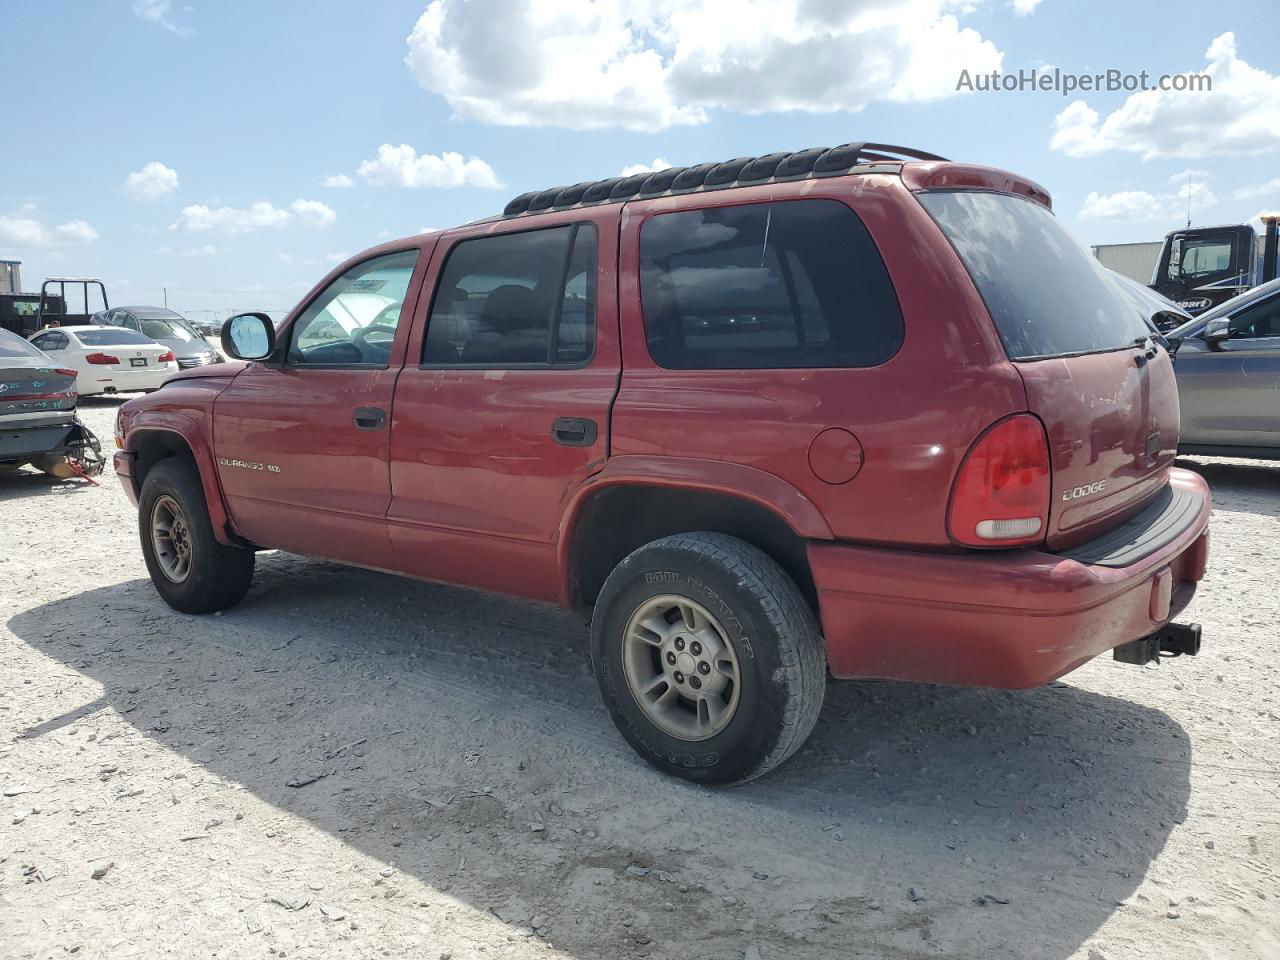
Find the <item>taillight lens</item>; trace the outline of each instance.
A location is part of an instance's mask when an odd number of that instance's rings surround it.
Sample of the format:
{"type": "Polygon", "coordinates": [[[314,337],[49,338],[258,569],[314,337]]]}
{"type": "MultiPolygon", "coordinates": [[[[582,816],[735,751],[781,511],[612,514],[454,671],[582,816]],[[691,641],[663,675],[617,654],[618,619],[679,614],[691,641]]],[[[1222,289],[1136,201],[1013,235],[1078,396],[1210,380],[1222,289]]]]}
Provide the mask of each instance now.
{"type": "Polygon", "coordinates": [[[1042,424],[1031,414],[1019,414],[1001,421],[990,428],[975,442],[963,461],[953,489],[948,518],[950,534],[955,543],[977,547],[1004,547],[1030,544],[1043,540],[1047,526],[1050,500],[1050,469],[1048,444],[1042,424]]]}
{"type": "Polygon", "coordinates": [[[176,357],[173,351],[167,351],[158,358],[158,363],[176,362],[176,357]]]}
{"type": "Polygon", "coordinates": [[[86,355],[85,359],[87,363],[97,365],[112,365],[121,363],[119,357],[99,352],[86,355]]]}
{"type": "Polygon", "coordinates": [[[61,375],[74,378],[78,376],[78,371],[73,369],[63,368],[56,368],[55,372],[61,375]]]}

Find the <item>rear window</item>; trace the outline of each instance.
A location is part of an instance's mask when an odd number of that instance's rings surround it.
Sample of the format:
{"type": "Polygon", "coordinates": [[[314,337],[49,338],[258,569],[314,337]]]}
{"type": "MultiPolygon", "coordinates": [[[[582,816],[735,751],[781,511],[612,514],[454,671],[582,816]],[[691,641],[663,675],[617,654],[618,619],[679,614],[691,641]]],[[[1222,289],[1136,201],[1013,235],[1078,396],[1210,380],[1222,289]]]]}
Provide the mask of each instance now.
{"type": "Polygon", "coordinates": [[[114,328],[104,328],[100,330],[92,330],[78,331],[74,334],[85,346],[98,346],[136,344],[154,344],[151,338],[130,330],[114,328]]]}
{"type": "Polygon", "coordinates": [[[18,336],[6,330],[0,329],[0,358],[44,358],[43,352],[18,336]]]}
{"type": "Polygon", "coordinates": [[[640,239],[642,305],[649,348],[655,363],[669,369],[719,369],[868,367],[889,359],[903,343],[903,321],[894,288],[868,230],[849,207],[831,200],[803,200],[773,203],[749,204],[657,215],[644,222],[640,239]]]}
{"type": "Polygon", "coordinates": [[[1027,360],[1121,349],[1149,332],[1138,313],[1098,261],[1063,229],[1051,212],[1037,202],[1005,194],[977,192],[925,192],[918,197],[959,253],[987,306],[1010,360],[1027,360]]]}

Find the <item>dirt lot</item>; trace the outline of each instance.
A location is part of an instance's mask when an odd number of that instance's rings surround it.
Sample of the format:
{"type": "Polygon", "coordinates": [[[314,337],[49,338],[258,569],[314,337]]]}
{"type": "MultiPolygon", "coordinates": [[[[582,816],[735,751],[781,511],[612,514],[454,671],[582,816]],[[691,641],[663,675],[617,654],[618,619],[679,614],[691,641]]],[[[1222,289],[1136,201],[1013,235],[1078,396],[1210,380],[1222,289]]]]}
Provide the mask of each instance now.
{"type": "MultiPolygon", "coordinates": [[[[1280,958],[1280,715],[1276,631],[1280,609],[1280,465],[1203,462],[1216,496],[1211,572],[1189,615],[1205,624],[1204,654],[1141,670],[1099,660],[1049,688],[1017,693],[872,683],[833,684],[811,743],[777,774],[744,788],[710,791],[667,779],[650,770],[625,746],[596,700],[582,624],[552,609],[288,556],[264,554],[248,600],[223,616],[174,615],[151,590],[137,546],[134,513],[112,475],[98,488],[26,474],[0,481],[0,788],[0,957],[122,957],[707,958],[1037,958],[1094,960],[1280,958]]],[[[85,402],[86,419],[109,444],[116,401],[85,402]]]]}

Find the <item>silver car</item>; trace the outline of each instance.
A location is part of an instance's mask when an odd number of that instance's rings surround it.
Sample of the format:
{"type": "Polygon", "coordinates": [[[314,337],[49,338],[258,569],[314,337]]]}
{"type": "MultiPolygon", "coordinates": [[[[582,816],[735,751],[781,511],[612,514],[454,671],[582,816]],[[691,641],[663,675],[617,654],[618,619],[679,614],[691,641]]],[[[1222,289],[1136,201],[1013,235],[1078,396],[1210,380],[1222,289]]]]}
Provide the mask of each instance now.
{"type": "Polygon", "coordinates": [[[162,307],[148,306],[127,306],[102,311],[93,315],[90,320],[91,324],[120,327],[138,332],[171,350],[175,355],[179,368],[186,369],[218,362],[218,356],[206,340],[180,314],[162,307]]]}
{"type": "Polygon", "coordinates": [[[1280,459],[1280,278],[1259,286],[1204,313],[1167,334],[1172,347],[1181,407],[1181,441],[1178,449],[1181,453],[1271,459],[1280,459]]]}

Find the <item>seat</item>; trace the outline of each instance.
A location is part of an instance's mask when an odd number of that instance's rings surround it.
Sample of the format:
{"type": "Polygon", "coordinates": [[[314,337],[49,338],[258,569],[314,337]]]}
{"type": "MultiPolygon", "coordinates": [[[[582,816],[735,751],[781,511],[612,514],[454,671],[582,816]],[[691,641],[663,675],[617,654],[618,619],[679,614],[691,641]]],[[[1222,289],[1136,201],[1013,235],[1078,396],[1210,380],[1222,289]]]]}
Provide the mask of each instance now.
{"type": "Polygon", "coordinates": [[[549,329],[548,317],[535,290],[520,285],[508,284],[494,288],[487,296],[480,317],[480,332],[467,343],[460,356],[463,363],[528,363],[547,361],[549,329]]]}

